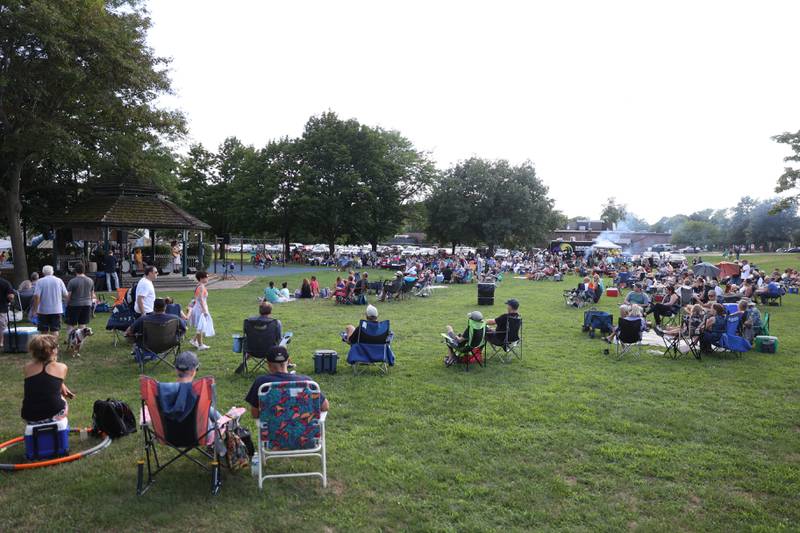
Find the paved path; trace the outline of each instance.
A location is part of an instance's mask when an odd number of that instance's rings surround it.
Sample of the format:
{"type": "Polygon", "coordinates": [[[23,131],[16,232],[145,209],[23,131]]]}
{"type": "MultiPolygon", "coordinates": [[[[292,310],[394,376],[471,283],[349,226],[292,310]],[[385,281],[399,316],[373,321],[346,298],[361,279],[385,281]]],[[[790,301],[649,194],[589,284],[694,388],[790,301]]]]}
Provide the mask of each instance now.
{"type": "MultiPolygon", "coordinates": [[[[241,276],[246,277],[275,277],[295,275],[306,273],[325,272],[334,271],[335,269],[331,267],[323,267],[307,265],[273,266],[267,269],[257,268],[248,262],[243,265],[243,270],[241,270],[238,260],[235,261],[236,269],[234,274],[237,278],[241,276]]],[[[216,266],[217,272],[221,277],[224,269],[222,263],[218,261],[216,266]]],[[[210,274],[214,272],[214,265],[212,264],[209,269],[210,274]]]]}

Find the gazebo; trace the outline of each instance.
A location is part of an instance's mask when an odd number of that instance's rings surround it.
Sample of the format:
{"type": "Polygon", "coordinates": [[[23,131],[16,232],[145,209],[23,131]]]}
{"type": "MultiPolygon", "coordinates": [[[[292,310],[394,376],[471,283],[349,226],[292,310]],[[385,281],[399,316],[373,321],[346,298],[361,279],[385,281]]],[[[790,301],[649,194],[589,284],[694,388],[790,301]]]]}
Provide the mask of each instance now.
{"type": "Polygon", "coordinates": [[[84,253],[88,255],[88,243],[96,242],[102,245],[104,252],[108,252],[112,242],[116,242],[124,259],[128,258],[128,231],[134,229],[146,229],[150,232],[151,262],[158,267],[170,264],[171,254],[161,257],[156,254],[156,230],[180,231],[182,247],[182,276],[186,276],[191,267],[190,262],[196,267],[203,265],[203,232],[212,229],[209,225],[183,210],[172,202],[158,189],[150,186],[118,184],[95,186],[90,197],[69,209],[65,214],[54,221],[55,237],[53,248],[56,264],[60,266],[58,251],[60,247],[58,240],[84,241],[84,253]],[[197,233],[198,252],[196,256],[189,256],[187,244],[190,240],[189,231],[197,233]]]}

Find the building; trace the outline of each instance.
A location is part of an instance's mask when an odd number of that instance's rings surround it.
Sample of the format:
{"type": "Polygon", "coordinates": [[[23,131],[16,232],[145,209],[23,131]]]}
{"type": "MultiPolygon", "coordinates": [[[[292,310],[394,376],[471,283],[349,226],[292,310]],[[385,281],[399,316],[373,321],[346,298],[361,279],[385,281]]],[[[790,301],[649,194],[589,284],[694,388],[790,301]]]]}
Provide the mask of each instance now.
{"type": "Polygon", "coordinates": [[[555,230],[552,235],[551,240],[562,240],[566,242],[577,241],[595,241],[600,238],[609,240],[621,246],[624,252],[635,254],[640,253],[657,244],[669,243],[671,239],[671,233],[640,231],[624,231],[613,229],[613,227],[600,220],[578,220],[567,224],[566,228],[555,230]]]}

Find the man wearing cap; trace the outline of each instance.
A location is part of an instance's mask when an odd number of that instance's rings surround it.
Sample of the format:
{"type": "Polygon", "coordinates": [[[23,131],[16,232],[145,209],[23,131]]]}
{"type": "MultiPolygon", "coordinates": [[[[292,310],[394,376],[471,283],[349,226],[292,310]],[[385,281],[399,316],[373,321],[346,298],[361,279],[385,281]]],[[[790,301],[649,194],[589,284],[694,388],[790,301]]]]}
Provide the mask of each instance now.
{"type": "Polygon", "coordinates": [[[499,346],[503,344],[508,326],[508,319],[510,315],[513,318],[518,318],[519,301],[513,298],[506,301],[507,309],[507,313],[501,315],[494,319],[487,319],[487,324],[496,328],[492,331],[487,331],[487,341],[492,344],[499,346]]]}
{"type": "Polygon", "coordinates": [[[625,299],[625,304],[636,304],[642,307],[646,307],[650,302],[648,296],[643,292],[641,283],[636,283],[634,286],[634,290],[627,295],[625,299]]]}
{"type": "MultiPolygon", "coordinates": [[[[125,332],[126,337],[135,338],[139,343],[143,334],[145,322],[154,322],[160,324],[165,323],[176,318],[175,316],[165,313],[166,305],[164,298],[156,298],[153,302],[153,312],[149,314],[138,317],[125,332]]],[[[183,336],[186,332],[186,326],[183,320],[178,319],[177,336],[183,336]]]]}
{"type": "MultiPolygon", "coordinates": [[[[289,355],[285,346],[278,345],[271,348],[267,355],[269,373],[265,375],[261,375],[256,378],[244,400],[251,406],[251,413],[254,418],[259,418],[259,408],[258,393],[259,389],[263,384],[268,383],[291,381],[314,381],[309,377],[304,375],[293,373],[289,373],[288,367],[289,355]]],[[[326,412],[329,408],[329,402],[322,393],[321,395],[321,410],[326,412]]]]}
{"type": "MultiPolygon", "coordinates": [[[[448,348],[449,354],[444,363],[448,366],[457,363],[457,358],[454,347],[462,347],[467,345],[470,341],[470,325],[468,324],[464,331],[461,335],[456,335],[451,325],[446,326],[447,331],[446,335],[451,340],[446,343],[448,348]]],[[[467,315],[468,320],[475,322],[481,322],[485,319],[480,311],[473,311],[467,315]]]]}
{"type": "MultiPolygon", "coordinates": [[[[369,335],[362,331],[359,339],[363,342],[371,344],[380,344],[386,342],[387,337],[389,332],[387,331],[385,334],[379,337],[369,335]]],[[[353,344],[357,342],[358,338],[356,326],[350,324],[345,327],[344,337],[349,344],[353,344]]],[[[378,311],[376,307],[372,305],[367,305],[365,312],[365,317],[368,322],[378,322],[378,311]]]]}

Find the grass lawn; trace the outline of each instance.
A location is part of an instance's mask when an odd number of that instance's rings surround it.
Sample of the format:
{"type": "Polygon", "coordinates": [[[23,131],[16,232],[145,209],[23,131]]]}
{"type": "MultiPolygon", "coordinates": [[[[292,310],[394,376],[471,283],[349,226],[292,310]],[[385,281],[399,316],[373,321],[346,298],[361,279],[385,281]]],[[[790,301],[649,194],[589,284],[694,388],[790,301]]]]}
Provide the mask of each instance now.
{"type": "MultiPolygon", "coordinates": [[[[521,300],[525,344],[523,360],[464,371],[443,366],[444,348],[438,335],[448,323],[461,330],[476,302],[475,285],[437,290],[432,298],[380,305],[381,318],[392,319],[397,363],[388,376],[352,376],[343,363],[337,376],[317,376],[332,405],[328,421],[329,489],[312,479],[271,481],[261,493],[248,471],[226,476],[220,496],[211,498],[209,477],[188,462],[166,471],[144,497],[135,496],[136,462],[141,452],[141,433],[120,439],[98,455],[62,466],[0,475],[0,530],[17,530],[319,530],[614,530],[797,530],[800,523],[800,384],[798,316],[800,297],[788,294],[782,307],[770,307],[771,329],[781,340],[778,355],[750,353],[739,359],[723,356],[670,360],[644,353],[639,360],[614,361],[601,354],[606,345],[581,333],[582,311],[564,307],[561,291],[577,282],[572,276],[564,283],[522,281],[508,276],[498,288],[495,308],[482,308],[486,315],[500,314],[503,300],[513,296],[521,300]]],[[[70,368],[68,384],[78,396],[70,405],[72,427],[90,425],[93,400],[110,397],[126,400],[138,412],[138,370],[125,346],[114,348],[104,326],[107,315],[99,315],[82,359],[66,361],[70,368]]],[[[240,360],[231,351],[231,333],[238,332],[243,318],[254,313],[266,277],[243,289],[211,291],[209,302],[218,332],[210,350],[201,354],[201,374],[216,376],[219,410],[241,404],[252,379],[233,374],[240,360]]],[[[276,315],[295,336],[290,350],[300,372],[311,373],[313,350],[331,348],[347,354],[338,334],[345,324],[357,321],[363,308],[304,301],[278,306],[276,315]]],[[[21,433],[22,353],[0,355],[0,437],[5,440],[21,433]]],[[[798,267],[795,255],[752,256],[758,266],[798,267]]],[[[600,308],[614,311],[621,299],[602,298],[600,308]]],[[[173,374],[159,366],[154,376],[166,380],[173,374]]],[[[0,454],[3,463],[20,455],[16,450],[0,454]]],[[[185,306],[190,293],[173,293],[185,306]]]]}

